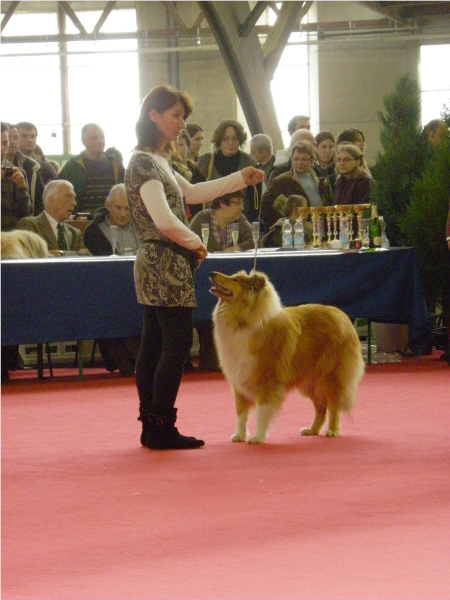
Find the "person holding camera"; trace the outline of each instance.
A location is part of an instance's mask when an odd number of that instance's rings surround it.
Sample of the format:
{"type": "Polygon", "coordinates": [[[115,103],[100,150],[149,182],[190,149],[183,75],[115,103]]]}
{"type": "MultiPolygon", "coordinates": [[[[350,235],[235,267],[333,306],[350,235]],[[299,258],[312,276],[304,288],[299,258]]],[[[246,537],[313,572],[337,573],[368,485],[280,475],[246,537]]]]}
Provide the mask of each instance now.
{"type": "Polygon", "coordinates": [[[9,128],[7,124],[3,122],[1,124],[1,230],[4,231],[15,229],[18,220],[31,214],[32,210],[25,173],[22,169],[11,164],[6,158],[9,146],[9,128]]]}

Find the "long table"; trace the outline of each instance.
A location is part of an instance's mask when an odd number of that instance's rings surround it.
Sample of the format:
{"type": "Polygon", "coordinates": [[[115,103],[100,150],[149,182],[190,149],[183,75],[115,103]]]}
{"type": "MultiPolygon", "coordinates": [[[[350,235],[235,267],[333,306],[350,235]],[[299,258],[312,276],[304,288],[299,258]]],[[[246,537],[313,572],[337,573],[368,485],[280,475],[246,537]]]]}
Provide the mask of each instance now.
{"type": "MultiPolygon", "coordinates": [[[[2,261],[2,320],[1,343],[6,345],[131,336],[141,333],[143,307],[137,304],[133,278],[134,257],[68,257],[44,259],[2,261]]],[[[308,251],[258,251],[257,270],[266,272],[279,293],[284,304],[291,305],[315,302],[334,305],[340,308],[352,318],[366,318],[372,321],[408,324],[410,329],[410,347],[415,354],[430,353],[432,329],[427,311],[414,248],[395,248],[388,251],[365,252],[324,250],[308,251]]],[[[195,322],[209,320],[217,299],[209,293],[209,275],[213,270],[231,274],[243,269],[250,272],[254,264],[254,252],[240,253],[221,253],[208,256],[197,271],[195,279],[198,307],[194,312],[195,322]]]]}

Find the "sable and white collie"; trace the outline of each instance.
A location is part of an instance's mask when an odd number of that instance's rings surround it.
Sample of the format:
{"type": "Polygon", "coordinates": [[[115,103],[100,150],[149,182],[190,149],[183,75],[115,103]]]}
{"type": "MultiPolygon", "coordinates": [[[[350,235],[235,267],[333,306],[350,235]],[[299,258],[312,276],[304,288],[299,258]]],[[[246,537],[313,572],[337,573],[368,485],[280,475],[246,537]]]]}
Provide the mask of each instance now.
{"type": "Polygon", "coordinates": [[[302,435],[318,435],[325,421],[327,410],[329,414],[327,436],[338,436],[340,432],[339,415],[341,411],[350,413],[355,403],[358,384],[365,370],[359,338],[349,318],[340,310],[332,306],[310,304],[294,307],[283,307],[276,291],[264,273],[252,271],[250,275],[241,271],[231,277],[214,271],[210,277],[213,286],[210,291],[220,299],[213,312],[214,337],[222,370],[233,388],[237,415],[236,430],[231,439],[236,442],[246,441],[249,410],[256,405],[256,427],[254,436],[249,438],[249,443],[264,443],[268,429],[287,392],[293,388],[312,400],[315,408],[315,417],[311,427],[300,430],[302,435]]]}

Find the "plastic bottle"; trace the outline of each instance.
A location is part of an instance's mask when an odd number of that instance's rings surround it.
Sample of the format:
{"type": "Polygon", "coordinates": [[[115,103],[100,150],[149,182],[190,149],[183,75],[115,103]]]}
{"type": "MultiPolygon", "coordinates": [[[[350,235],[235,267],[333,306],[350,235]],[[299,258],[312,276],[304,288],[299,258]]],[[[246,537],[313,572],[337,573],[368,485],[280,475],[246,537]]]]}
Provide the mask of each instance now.
{"type": "Polygon", "coordinates": [[[377,204],[374,202],[372,202],[372,209],[371,216],[369,224],[369,233],[370,247],[375,248],[382,246],[382,241],[381,226],[380,221],[378,215],[377,204]]]}
{"type": "Polygon", "coordinates": [[[349,241],[349,235],[348,218],[343,216],[340,228],[339,237],[340,241],[343,243],[343,247],[344,249],[348,249],[350,244],[349,241]]]}
{"type": "Polygon", "coordinates": [[[292,249],[293,245],[293,242],[292,227],[289,221],[290,220],[286,218],[282,228],[282,247],[284,248],[288,248],[292,249]]]}
{"type": "Polygon", "coordinates": [[[384,217],[380,216],[379,215],[379,219],[381,226],[382,246],[382,247],[386,249],[390,249],[390,243],[388,237],[387,239],[386,230],[386,224],[384,220],[384,217]]]}
{"type": "Polygon", "coordinates": [[[300,216],[296,221],[294,228],[294,249],[305,249],[305,241],[303,220],[300,216]]]}

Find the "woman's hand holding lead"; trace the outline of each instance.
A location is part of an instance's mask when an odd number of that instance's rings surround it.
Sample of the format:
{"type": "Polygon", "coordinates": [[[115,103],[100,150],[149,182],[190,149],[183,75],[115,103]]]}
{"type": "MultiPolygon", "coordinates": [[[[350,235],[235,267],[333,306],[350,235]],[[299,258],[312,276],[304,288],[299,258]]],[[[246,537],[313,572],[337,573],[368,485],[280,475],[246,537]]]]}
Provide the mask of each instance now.
{"type": "Polygon", "coordinates": [[[265,173],[261,170],[251,166],[244,168],[241,172],[245,182],[247,186],[257,185],[259,183],[264,179],[265,173]]]}

